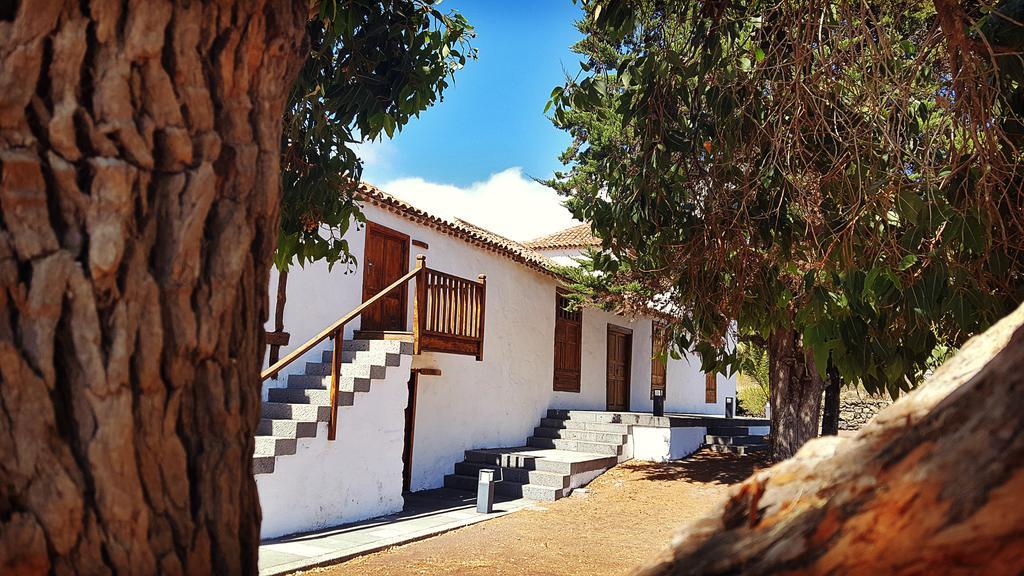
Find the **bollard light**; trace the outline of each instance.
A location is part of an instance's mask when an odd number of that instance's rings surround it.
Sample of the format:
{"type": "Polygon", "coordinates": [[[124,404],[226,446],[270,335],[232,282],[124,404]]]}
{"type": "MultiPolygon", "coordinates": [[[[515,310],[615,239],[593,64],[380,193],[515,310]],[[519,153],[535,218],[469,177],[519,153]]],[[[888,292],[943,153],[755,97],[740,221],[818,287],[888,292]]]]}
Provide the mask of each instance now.
{"type": "Polygon", "coordinates": [[[493,511],[494,491],[494,470],[488,469],[481,469],[479,473],[477,497],[477,513],[489,514],[493,511]]]}
{"type": "Polygon", "coordinates": [[[659,417],[664,415],[664,395],[665,391],[661,389],[655,389],[652,391],[653,405],[653,415],[659,417]]]}
{"type": "Polygon", "coordinates": [[[733,418],[735,413],[734,404],[734,397],[725,397],[725,414],[726,418],[733,418]]]}

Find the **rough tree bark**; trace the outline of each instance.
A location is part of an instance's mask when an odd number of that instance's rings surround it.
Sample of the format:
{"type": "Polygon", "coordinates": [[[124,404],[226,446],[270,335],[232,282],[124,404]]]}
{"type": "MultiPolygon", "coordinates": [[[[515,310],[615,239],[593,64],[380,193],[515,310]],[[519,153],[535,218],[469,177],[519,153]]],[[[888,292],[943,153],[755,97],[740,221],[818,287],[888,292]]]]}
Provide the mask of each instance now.
{"type": "Polygon", "coordinates": [[[839,427],[842,379],[837,369],[832,363],[831,355],[830,354],[828,367],[826,371],[827,381],[825,388],[822,413],[821,431],[821,435],[825,436],[838,434],[839,427]]]}
{"type": "Polygon", "coordinates": [[[89,2],[16,2],[0,11],[0,455],[0,573],[238,574],[256,572],[260,515],[251,462],[259,403],[259,369],[264,346],[263,325],[268,309],[266,289],[278,222],[281,120],[289,87],[301,62],[307,1],[223,0],[216,3],[96,0],[89,2]]]}
{"type": "Polygon", "coordinates": [[[771,423],[771,454],[774,461],[791,457],[804,443],[818,435],[823,385],[822,378],[814,367],[813,358],[801,345],[797,334],[793,330],[779,329],[770,334],[768,341],[771,423]]]}
{"type": "Polygon", "coordinates": [[[694,523],[676,537],[673,547],[639,574],[647,576],[674,574],[877,574],[925,575],[938,574],[1019,574],[1024,572],[1024,507],[1019,503],[1024,487],[1024,321],[1024,305],[988,331],[970,341],[918,389],[891,405],[852,438],[830,437],[811,441],[792,459],[760,472],[732,490],[721,511],[694,523]]]}

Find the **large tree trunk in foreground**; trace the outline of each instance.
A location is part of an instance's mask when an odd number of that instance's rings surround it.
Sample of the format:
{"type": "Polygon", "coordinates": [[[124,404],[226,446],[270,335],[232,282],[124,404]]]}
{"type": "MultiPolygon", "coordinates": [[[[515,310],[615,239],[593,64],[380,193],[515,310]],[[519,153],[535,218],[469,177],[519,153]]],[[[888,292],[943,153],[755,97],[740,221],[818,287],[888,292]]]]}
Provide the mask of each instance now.
{"type": "Polygon", "coordinates": [[[257,571],[259,503],[250,466],[259,405],[259,383],[269,268],[277,233],[281,121],[287,94],[302,54],[306,1],[224,1],[216,3],[100,2],[15,2],[17,13],[0,12],[0,455],[0,573],[234,574],[257,571]]]}
{"type": "Polygon", "coordinates": [[[822,379],[814,366],[812,357],[801,345],[795,331],[780,328],[769,336],[768,343],[771,419],[771,451],[773,460],[780,460],[791,457],[804,443],[818,435],[823,385],[822,379]]]}
{"type": "Polygon", "coordinates": [[[759,472],[732,491],[721,512],[699,521],[677,536],[673,549],[640,573],[648,576],[674,574],[1020,574],[1024,569],[1024,416],[1024,306],[985,333],[969,341],[959,354],[942,366],[924,385],[886,409],[852,438],[830,437],[811,441],[792,459],[759,472]]]}

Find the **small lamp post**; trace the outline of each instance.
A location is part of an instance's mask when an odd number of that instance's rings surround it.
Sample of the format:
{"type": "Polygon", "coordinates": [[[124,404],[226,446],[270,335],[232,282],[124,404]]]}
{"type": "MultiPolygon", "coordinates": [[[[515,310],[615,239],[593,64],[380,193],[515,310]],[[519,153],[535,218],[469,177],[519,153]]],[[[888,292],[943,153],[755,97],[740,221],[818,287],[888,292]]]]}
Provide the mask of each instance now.
{"type": "Polygon", "coordinates": [[[734,418],[735,408],[734,404],[735,400],[734,397],[725,397],[725,414],[726,418],[734,418]]]}
{"type": "Polygon", "coordinates": [[[661,389],[655,389],[652,391],[653,407],[653,415],[659,417],[664,415],[664,397],[665,391],[661,389]]]}
{"type": "Polygon", "coordinates": [[[487,514],[493,512],[494,494],[494,470],[488,469],[481,469],[479,472],[477,498],[477,504],[476,509],[478,513],[487,514]]]}

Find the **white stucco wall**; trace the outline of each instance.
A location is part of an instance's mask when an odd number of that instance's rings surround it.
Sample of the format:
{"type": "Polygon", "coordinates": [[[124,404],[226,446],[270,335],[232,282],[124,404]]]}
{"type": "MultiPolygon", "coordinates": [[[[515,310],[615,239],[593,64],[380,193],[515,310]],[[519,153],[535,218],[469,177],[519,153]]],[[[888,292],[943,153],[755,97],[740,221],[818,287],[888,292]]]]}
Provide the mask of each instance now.
{"type": "MultiPolygon", "coordinates": [[[[650,411],[651,320],[629,320],[601,310],[583,310],[581,393],[556,392],[552,391],[555,296],[556,280],[492,251],[477,247],[437,230],[420,225],[370,205],[363,209],[368,220],[401,231],[429,245],[428,250],[411,245],[409,267],[414,266],[416,253],[424,253],[431,268],[469,278],[487,274],[487,297],[484,360],[449,354],[425,353],[413,359],[414,368],[441,368],[442,376],[422,376],[419,380],[412,477],[412,490],[439,487],[468,448],[522,446],[548,408],[605,410],[606,404],[606,336],[609,323],[633,330],[633,343],[630,408],[635,411],[650,411]]],[[[362,282],[361,268],[347,275],[340,266],[328,275],[326,265],[320,263],[292,268],[289,275],[284,325],[292,340],[282,355],[360,304],[362,282]]],[[[667,371],[669,393],[666,410],[702,413],[723,413],[727,382],[719,388],[719,405],[704,405],[704,378],[697,362],[670,361],[667,371]]],[[[361,229],[348,234],[349,247],[362,266],[365,231],[361,229]]],[[[372,421],[366,421],[370,427],[359,433],[366,438],[375,434],[372,421]]],[[[269,289],[272,307],[276,292],[276,273],[269,289]]],[[[412,319],[412,297],[408,317],[412,319]]]]}
{"type": "Polygon", "coordinates": [[[697,450],[702,446],[707,429],[703,427],[656,427],[632,426],[633,442],[633,459],[658,462],[662,462],[684,458],[697,450]]]}
{"type": "Polygon", "coordinates": [[[255,475],[262,511],[261,538],[266,539],[293,533],[315,530],[393,513],[402,510],[402,456],[404,445],[404,413],[408,396],[407,382],[410,374],[411,356],[404,356],[400,366],[388,367],[385,379],[374,380],[369,392],[356,394],[354,405],[340,408],[336,441],[327,441],[327,423],[320,423],[316,437],[299,439],[296,454],[277,457],[273,473],[255,475]]]}

